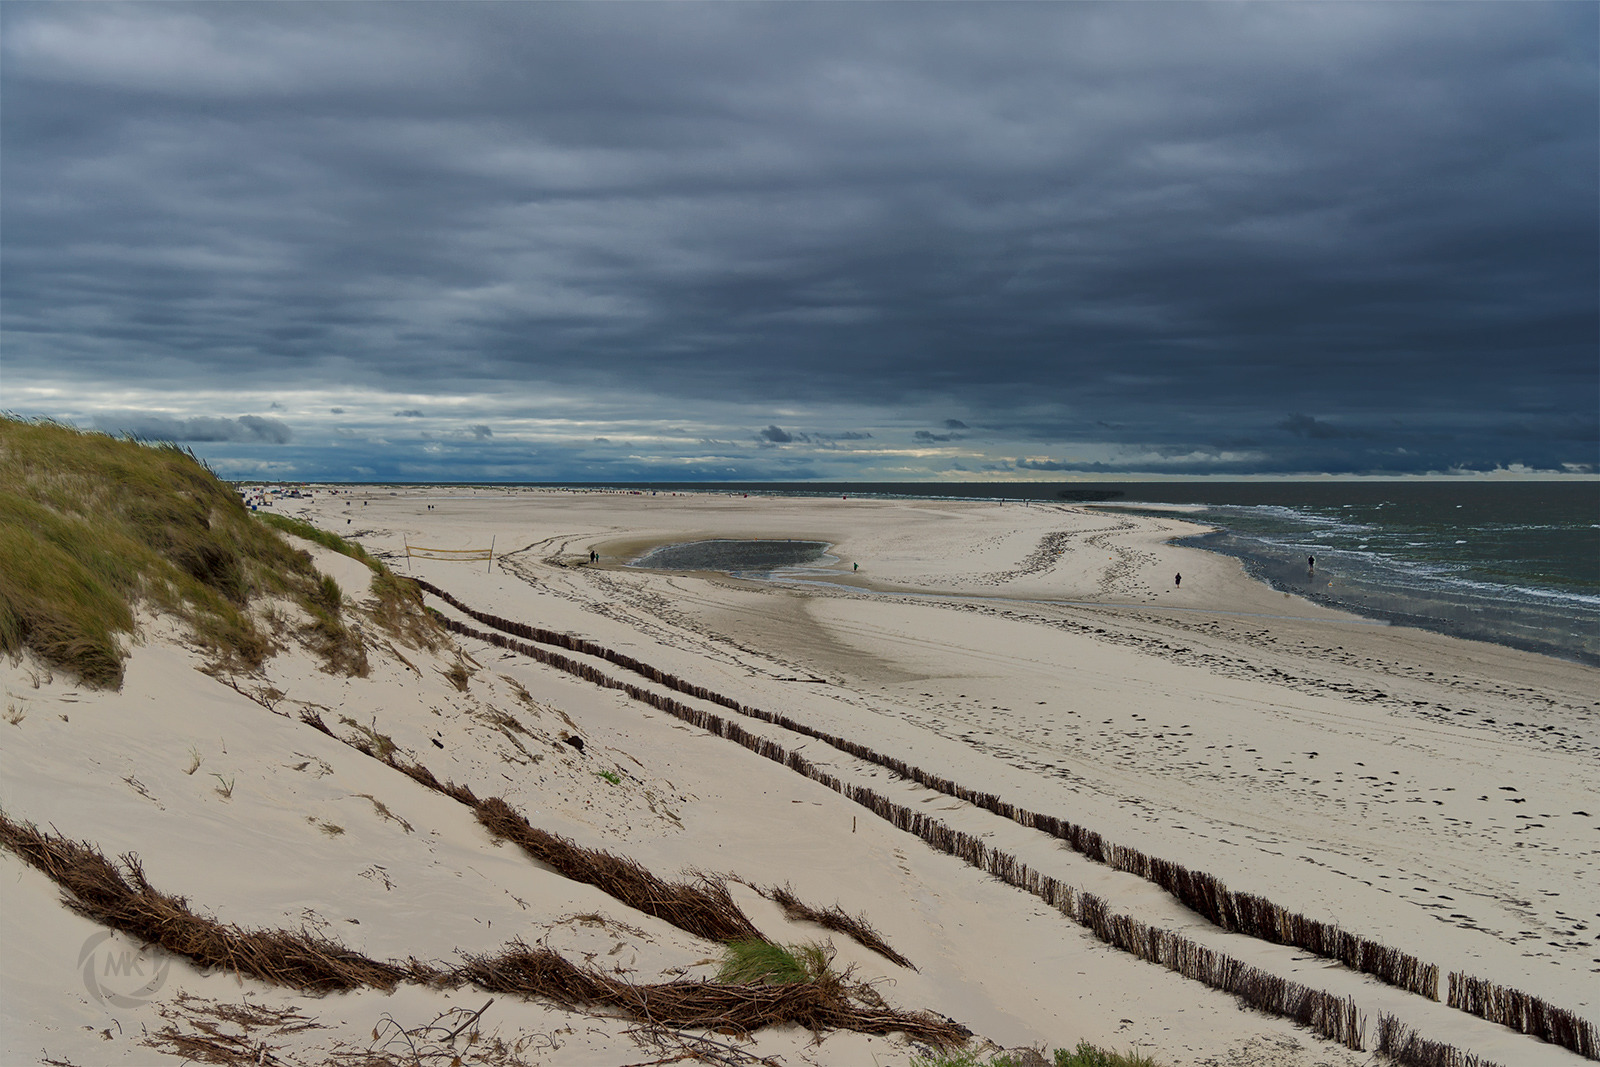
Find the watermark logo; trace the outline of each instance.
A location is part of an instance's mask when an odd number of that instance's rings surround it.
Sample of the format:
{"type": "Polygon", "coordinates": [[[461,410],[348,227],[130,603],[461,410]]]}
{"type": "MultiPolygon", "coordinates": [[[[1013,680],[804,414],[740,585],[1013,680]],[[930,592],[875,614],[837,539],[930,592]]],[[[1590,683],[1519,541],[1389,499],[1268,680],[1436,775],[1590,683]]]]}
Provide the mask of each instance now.
{"type": "Polygon", "coordinates": [[[171,960],[163,954],[159,960],[140,948],[128,948],[112,942],[113,932],[103,931],[88,937],[80,950],[79,963],[85,988],[96,1002],[123,1008],[134,1008],[146,1002],[165,985],[171,960]]]}

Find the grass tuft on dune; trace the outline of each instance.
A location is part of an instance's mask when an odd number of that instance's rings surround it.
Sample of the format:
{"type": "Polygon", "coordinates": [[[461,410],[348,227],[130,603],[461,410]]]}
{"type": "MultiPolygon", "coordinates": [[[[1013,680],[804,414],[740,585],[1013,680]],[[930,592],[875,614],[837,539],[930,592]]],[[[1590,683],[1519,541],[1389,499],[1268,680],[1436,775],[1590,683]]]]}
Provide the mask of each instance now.
{"type": "Polygon", "coordinates": [[[755,984],[782,984],[827,981],[834,977],[830,968],[830,952],[823,946],[815,942],[801,945],[781,945],[761,939],[744,939],[726,943],[719,971],[719,980],[732,983],[755,984]]]}

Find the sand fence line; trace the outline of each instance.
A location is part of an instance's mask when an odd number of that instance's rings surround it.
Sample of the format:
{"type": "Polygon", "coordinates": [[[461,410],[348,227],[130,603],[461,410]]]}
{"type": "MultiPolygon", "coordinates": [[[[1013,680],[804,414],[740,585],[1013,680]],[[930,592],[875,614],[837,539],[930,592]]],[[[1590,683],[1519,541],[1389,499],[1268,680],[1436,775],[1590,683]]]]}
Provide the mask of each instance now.
{"type": "Polygon", "coordinates": [[[936,849],[956,857],[1006,883],[1033,893],[1109,944],[1240,998],[1247,1005],[1296,1021],[1319,1035],[1363,1051],[1365,1022],[1351,998],[1341,998],[1271,974],[1171,932],[1148,926],[1129,916],[1112,914],[1102,899],[1035,871],[1009,854],[990,848],[979,838],[892,801],[867,788],[848,784],[779,744],[714,713],[692,707],[662,694],[611,678],[590,665],[501,635],[481,632],[449,618],[443,623],[455,632],[524,654],[607,688],[621,690],[633,698],[781,764],[837,792],[901,829],[916,835],[936,849]]]}
{"type": "Polygon", "coordinates": [[[402,980],[434,985],[444,980],[443,971],[414,960],[404,964],[373,960],[319,934],[304,931],[246,930],[196,914],[184,898],[163,893],[151,885],[137,856],[125,853],[119,867],[91,844],[41,832],[32,824],[15,821],[0,811],[0,844],[37,868],[68,893],[67,906],[85,917],[188,959],[203,967],[220,969],[315,995],[366,987],[392,991],[402,980]]]}
{"type": "Polygon", "coordinates": [[[579,846],[570,840],[535,827],[500,798],[492,796],[473,809],[480,823],[494,836],[511,841],[530,856],[550,866],[566,877],[596,885],[615,899],[712,941],[768,940],[735,903],[723,882],[702,875],[691,882],[671,883],[653,874],[634,860],[579,846]]]}
{"type": "Polygon", "coordinates": [[[602,1005],[657,1025],[702,1027],[712,1023],[746,1033],[776,1023],[802,1024],[814,1033],[841,1029],[878,1034],[898,1032],[945,1047],[962,1046],[972,1034],[957,1023],[932,1013],[909,1013],[893,1009],[864,1006],[851,999],[852,986],[839,975],[831,974],[817,981],[752,985],[681,981],[653,984],[628,984],[576,966],[547,948],[533,949],[517,940],[495,956],[469,956],[460,971],[462,978],[488,991],[518,992],[531,987],[557,1003],[602,1005]]]}
{"type": "Polygon", "coordinates": [[[1291,945],[1340,962],[1398,988],[1437,1000],[1439,969],[1401,951],[1291,911],[1254,894],[1232,892],[1218,877],[1108,841],[1097,832],[1059,817],[1032,812],[985,791],[974,790],[852,740],[820,730],[782,714],[744,704],[595,643],[475,611],[433,584],[417,579],[419,586],[467,615],[506,634],[605,660],[670,689],[822,742],[846,754],[875,764],[901,777],[1061,840],[1081,855],[1160,886],[1181,903],[1225,931],[1242,933],[1270,943],[1291,945]]]}
{"type": "MultiPolygon", "coordinates": [[[[375,751],[369,734],[346,740],[333,733],[315,710],[303,709],[300,721],[404,774],[422,786],[467,806],[490,835],[516,844],[526,855],[572,880],[594,886],[621,903],[704,939],[720,942],[752,940],[769,941],[732,898],[725,883],[738,878],[695,871],[687,881],[667,881],[630,858],[579,845],[569,839],[534,826],[501,797],[478,798],[469,787],[441,780],[425,765],[397,760],[393,750],[375,751]]],[[[751,888],[781,906],[789,917],[804,919],[843,934],[899,965],[914,971],[918,968],[883,939],[864,916],[851,916],[836,905],[822,910],[800,900],[788,886],[764,888],[745,882],[751,888]]]]}
{"type": "MultiPolygon", "coordinates": [[[[497,634],[482,633],[451,619],[442,620],[451,630],[559,667],[597,685],[622,691],[631,697],[783,765],[843,795],[903,831],[913,833],[932,846],[1044,900],[1112,946],[1239,997],[1245,1004],[1305,1025],[1315,1033],[1359,1052],[1364,1049],[1365,1020],[1351,998],[1340,998],[1272,974],[1183,937],[1111,911],[1103,899],[1034,870],[1007,853],[988,847],[981,839],[895,802],[867,788],[846,783],[775,741],[749,731],[737,723],[650,690],[613,679],[589,665],[497,634]]],[[[468,787],[441,781],[425,766],[398,762],[392,753],[378,754],[366,738],[340,739],[309,709],[301,720],[334,738],[394,768],[424,786],[474,808],[487,829],[505,828],[513,841],[527,822],[500,800],[491,818],[482,816],[483,806],[468,787]]],[[[1469,1067],[1464,1061],[1443,1063],[1442,1067],[1469,1067]]],[[[536,850],[526,849],[535,860],[541,858],[536,850]]]]}
{"type": "Polygon", "coordinates": [[[1410,1067],[1497,1067],[1494,1063],[1448,1045],[1422,1038],[1413,1029],[1391,1015],[1381,1015],[1378,1021],[1376,1050],[1410,1067]]]}
{"type": "Polygon", "coordinates": [[[184,899],[153,888],[135,854],[126,854],[115,864],[92,844],[47,834],[0,811],[0,846],[11,850],[66,891],[68,906],[86,917],[199,965],[316,995],[368,987],[391,991],[403,982],[448,989],[471,983],[487,991],[544,999],[569,1008],[598,1005],[652,1026],[732,1029],[746,1033],[768,1025],[799,1024],[817,1032],[839,1028],[878,1035],[897,1032],[944,1047],[963,1045],[971,1033],[953,1021],[931,1012],[909,1012],[854,1000],[857,990],[844,975],[830,973],[818,981],[780,985],[753,985],[680,979],[664,983],[632,983],[577,966],[549,949],[533,949],[517,938],[493,954],[465,954],[461,965],[444,968],[412,958],[403,963],[375,960],[319,934],[279,929],[243,929],[196,913],[184,899]]]}
{"type": "Polygon", "coordinates": [[[910,960],[894,949],[872,928],[863,915],[851,916],[836,904],[828,909],[817,909],[798,898],[789,884],[767,888],[753,887],[758,892],[781,907],[788,918],[809,921],[830,930],[844,933],[860,944],[899,965],[913,971],[920,971],[910,960]]]}
{"type": "MultiPolygon", "coordinates": [[[[1031,812],[987,792],[973,790],[845,738],[824,732],[787,716],[744,704],[588,640],[477,611],[426,580],[414,579],[421,588],[500,633],[484,633],[436,612],[441,623],[457,633],[523,654],[598,685],[623,690],[632,697],[786,765],[845,794],[843,784],[777,745],[713,714],[613,678],[588,663],[508,638],[507,634],[604,660],[667,688],[827,744],[840,751],[875,764],[902,777],[1062,840],[1080,855],[1149,880],[1218,927],[1272,943],[1290,945],[1342,963],[1397,988],[1437,1001],[1439,968],[1408,953],[1299,914],[1253,894],[1232,892],[1218,877],[1106,841],[1099,833],[1057,817],[1031,812]]],[[[1541,998],[1458,972],[1451,973],[1448,1006],[1571,1050],[1589,1059],[1600,1059],[1600,1035],[1592,1023],[1541,998]]],[[[1418,1059],[1419,1064],[1466,1065],[1472,1057],[1452,1049],[1458,1060],[1418,1059]]],[[[1406,1048],[1432,1045],[1413,1036],[1406,1048]]]]}

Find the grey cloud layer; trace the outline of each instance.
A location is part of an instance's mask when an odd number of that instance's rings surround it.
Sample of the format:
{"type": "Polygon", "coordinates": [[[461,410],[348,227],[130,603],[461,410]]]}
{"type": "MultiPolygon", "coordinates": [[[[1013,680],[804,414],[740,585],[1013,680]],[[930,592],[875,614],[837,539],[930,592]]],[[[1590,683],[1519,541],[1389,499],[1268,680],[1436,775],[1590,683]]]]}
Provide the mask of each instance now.
{"type": "Polygon", "coordinates": [[[103,415],[95,419],[93,428],[106,433],[131,436],[142,440],[181,443],[260,443],[278,445],[286,444],[293,440],[293,432],[287,424],[278,419],[246,415],[234,419],[222,417],[204,417],[178,419],[152,414],[128,413],[119,415],[103,415]]]}
{"type": "MultiPolygon", "coordinates": [[[[1005,447],[1035,455],[1018,469],[1116,469],[1121,454],[1151,470],[1406,470],[1594,464],[1597,324],[1597,7],[1583,4],[1005,5],[32,5],[4,5],[4,322],[8,370],[43,379],[308,387],[379,381],[411,400],[462,389],[537,399],[553,388],[674,405],[691,424],[706,401],[748,406],[749,463],[802,465],[850,440],[1005,447]],[[884,414],[854,438],[777,411],[825,411],[839,396],[884,414]],[[908,407],[962,415],[911,425],[908,407]]],[[[388,408],[422,423],[434,404],[388,408]]]]}

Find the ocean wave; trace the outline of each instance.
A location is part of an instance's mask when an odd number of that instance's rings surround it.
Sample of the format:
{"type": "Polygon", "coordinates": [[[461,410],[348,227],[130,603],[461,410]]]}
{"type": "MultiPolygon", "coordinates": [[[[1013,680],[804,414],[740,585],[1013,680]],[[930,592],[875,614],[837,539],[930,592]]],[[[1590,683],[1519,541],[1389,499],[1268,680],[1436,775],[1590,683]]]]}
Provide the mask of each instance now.
{"type": "Polygon", "coordinates": [[[1375,531],[1382,528],[1370,523],[1354,521],[1346,517],[1325,515],[1309,510],[1285,505],[1264,504],[1260,505],[1215,505],[1208,509],[1222,515],[1240,515],[1245,517],[1297,522],[1320,531],[1339,532],[1352,532],[1375,531]]]}
{"type": "Polygon", "coordinates": [[[1595,610],[1600,610],[1600,595],[1575,592],[1540,587],[1486,582],[1472,579],[1454,578],[1445,579],[1453,584],[1495,593],[1497,598],[1504,598],[1505,592],[1531,598],[1580,605],[1595,610]]]}

